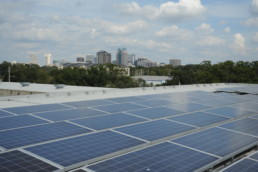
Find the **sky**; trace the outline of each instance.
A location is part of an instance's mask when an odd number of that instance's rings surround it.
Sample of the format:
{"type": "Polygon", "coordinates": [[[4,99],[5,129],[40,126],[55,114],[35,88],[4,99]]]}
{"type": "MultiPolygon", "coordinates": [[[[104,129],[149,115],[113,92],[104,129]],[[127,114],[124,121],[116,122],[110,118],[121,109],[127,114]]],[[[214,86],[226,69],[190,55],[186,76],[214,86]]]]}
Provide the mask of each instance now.
{"type": "Polygon", "coordinates": [[[129,54],[136,54],[137,58],[147,58],[153,61],[169,63],[169,59],[181,59],[182,64],[198,64],[205,60],[209,60],[213,63],[223,62],[227,60],[238,61],[258,61],[258,0],[142,0],[137,0],[133,1],[127,0],[0,0],[0,62],[5,61],[30,62],[29,55],[35,53],[41,65],[45,63],[44,55],[51,52],[53,60],[63,60],[74,62],[78,56],[83,56],[90,54],[96,55],[97,51],[104,50],[112,54],[112,60],[115,60],[116,52],[118,48],[125,47],[129,54]]]}

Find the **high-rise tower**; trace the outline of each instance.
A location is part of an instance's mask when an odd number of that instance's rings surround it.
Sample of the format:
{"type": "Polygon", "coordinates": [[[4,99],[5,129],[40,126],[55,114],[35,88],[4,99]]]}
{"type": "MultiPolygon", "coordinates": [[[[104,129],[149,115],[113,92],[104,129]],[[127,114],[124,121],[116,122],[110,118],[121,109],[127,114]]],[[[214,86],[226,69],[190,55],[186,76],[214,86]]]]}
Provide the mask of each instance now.
{"type": "Polygon", "coordinates": [[[121,48],[123,49],[119,48],[118,48],[116,56],[116,60],[117,64],[122,65],[128,66],[126,65],[128,65],[128,61],[127,52],[126,48],[121,48]]]}

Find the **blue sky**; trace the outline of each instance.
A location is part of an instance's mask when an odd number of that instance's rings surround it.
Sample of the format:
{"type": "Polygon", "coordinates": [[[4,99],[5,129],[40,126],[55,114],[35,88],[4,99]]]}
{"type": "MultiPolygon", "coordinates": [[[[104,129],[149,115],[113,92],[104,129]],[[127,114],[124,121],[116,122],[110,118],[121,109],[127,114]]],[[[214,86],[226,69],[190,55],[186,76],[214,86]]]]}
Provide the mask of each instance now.
{"type": "Polygon", "coordinates": [[[37,55],[40,63],[44,65],[44,54],[51,53],[53,60],[66,60],[74,63],[77,56],[84,56],[87,54],[95,54],[100,50],[105,50],[111,53],[114,61],[117,48],[126,46],[128,53],[135,53],[138,58],[145,57],[155,61],[168,63],[170,58],[177,58],[181,59],[183,64],[196,64],[200,63],[204,60],[209,60],[213,63],[222,62],[226,60],[239,61],[253,61],[258,60],[258,0],[172,0],[168,1],[164,0],[137,0],[133,1],[127,0],[42,0],[0,0],[0,61],[6,61],[29,62],[29,55],[33,53],[37,55]]]}

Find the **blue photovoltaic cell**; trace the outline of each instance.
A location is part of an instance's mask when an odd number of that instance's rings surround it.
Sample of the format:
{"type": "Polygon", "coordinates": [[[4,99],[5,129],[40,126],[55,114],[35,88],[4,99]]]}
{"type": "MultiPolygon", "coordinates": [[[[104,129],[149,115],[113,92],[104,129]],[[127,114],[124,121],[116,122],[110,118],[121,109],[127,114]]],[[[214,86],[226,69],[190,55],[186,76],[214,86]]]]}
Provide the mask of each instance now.
{"type": "Polygon", "coordinates": [[[175,171],[182,172],[191,172],[199,169],[204,166],[209,164],[217,160],[217,158],[200,152],[183,147],[170,143],[166,142],[134,152],[115,158],[102,162],[92,165],[87,168],[97,172],[149,172],[147,171],[154,172],[171,172],[175,171]]]}
{"type": "Polygon", "coordinates": [[[228,168],[225,170],[222,171],[224,172],[257,172],[258,170],[258,162],[250,159],[243,159],[232,166],[228,168]]]}
{"type": "Polygon", "coordinates": [[[140,97],[136,97],[132,96],[133,97],[124,97],[114,98],[106,99],[112,101],[119,103],[130,102],[141,101],[146,99],[140,97]]]}
{"type": "Polygon", "coordinates": [[[1,146],[7,149],[28,145],[59,138],[70,136],[83,133],[90,132],[90,130],[70,124],[71,123],[62,122],[58,122],[60,123],[54,123],[42,125],[23,128],[11,130],[0,132],[0,146],[1,146]]]}
{"type": "Polygon", "coordinates": [[[213,124],[224,121],[230,119],[225,117],[209,114],[210,113],[198,112],[194,112],[196,113],[192,113],[175,117],[169,118],[169,119],[177,121],[188,124],[193,125],[199,127],[207,126],[213,124]]]}
{"type": "Polygon", "coordinates": [[[54,171],[59,169],[45,162],[35,158],[20,151],[16,150],[14,151],[4,153],[0,153],[0,171],[3,172],[37,172],[49,172],[54,171]]]}
{"type": "Polygon", "coordinates": [[[191,112],[201,110],[212,108],[211,106],[201,105],[203,104],[191,103],[187,103],[185,104],[178,104],[170,105],[169,107],[179,110],[187,112],[191,112]]]}
{"type": "Polygon", "coordinates": [[[33,113],[49,111],[59,110],[70,109],[69,107],[59,104],[46,104],[44,105],[25,106],[21,107],[5,108],[4,110],[17,114],[22,114],[33,113]]]}
{"type": "Polygon", "coordinates": [[[34,115],[50,120],[55,121],[59,121],[72,119],[88,117],[96,116],[101,115],[108,114],[106,113],[101,111],[85,108],[81,108],[79,109],[71,109],[62,111],[48,112],[36,114],[34,115]]]}
{"type": "Polygon", "coordinates": [[[218,128],[213,128],[206,130],[202,131],[192,134],[173,140],[172,141],[186,146],[200,150],[206,152],[219,156],[223,157],[233,153],[245,147],[255,143],[258,141],[258,138],[252,137],[248,135],[238,133],[218,128]]]}
{"type": "Polygon", "coordinates": [[[220,99],[216,99],[206,100],[199,102],[200,103],[206,105],[215,107],[229,105],[234,104],[234,102],[229,101],[225,101],[223,97],[223,100],[221,97],[220,99]]]}
{"type": "Polygon", "coordinates": [[[0,110],[0,118],[3,117],[9,116],[13,116],[13,115],[4,111],[0,110]]]}
{"type": "Polygon", "coordinates": [[[236,121],[226,124],[222,125],[221,127],[237,131],[253,135],[258,136],[258,120],[248,118],[244,118],[246,119],[243,119],[236,121]]]}
{"type": "Polygon", "coordinates": [[[166,120],[158,120],[156,121],[147,122],[140,124],[138,124],[121,128],[116,129],[117,131],[125,133],[136,137],[150,141],[151,141],[174,135],[187,131],[194,129],[196,128],[189,126],[166,120]]]}
{"type": "Polygon", "coordinates": [[[250,157],[250,158],[254,159],[258,161],[258,152],[256,153],[250,157]]]}
{"type": "Polygon", "coordinates": [[[167,117],[180,114],[184,112],[170,108],[164,107],[157,107],[153,108],[143,109],[141,110],[131,111],[128,113],[143,117],[151,119],[155,119],[160,118],[167,117]]]}
{"type": "Polygon", "coordinates": [[[258,107],[256,102],[244,102],[246,103],[241,103],[233,106],[235,107],[242,108],[248,110],[254,111],[257,112],[258,111],[258,107]]]}
{"type": "Polygon", "coordinates": [[[102,132],[68,139],[54,142],[27,148],[25,149],[27,150],[63,166],[67,166],[85,161],[105,155],[126,149],[135,146],[145,143],[145,142],[136,139],[120,134],[110,131],[106,131],[102,132]]]}
{"type": "Polygon", "coordinates": [[[4,130],[9,129],[21,127],[34,125],[46,123],[50,123],[46,121],[29,115],[19,115],[21,116],[16,116],[10,117],[0,118],[0,130],[4,130]]]}
{"type": "Polygon", "coordinates": [[[208,112],[220,115],[227,117],[233,118],[241,116],[253,114],[254,112],[239,108],[235,107],[222,107],[213,109],[205,111],[208,112]]]}
{"type": "Polygon", "coordinates": [[[113,102],[105,100],[87,100],[83,101],[79,101],[73,102],[62,103],[64,104],[78,108],[88,107],[99,106],[103,105],[114,104],[113,102]]]}
{"type": "Polygon", "coordinates": [[[83,126],[89,127],[94,129],[97,130],[105,129],[110,128],[121,126],[123,125],[135,123],[145,121],[145,119],[144,119],[126,114],[122,113],[116,113],[118,114],[114,114],[101,116],[96,117],[73,120],[72,122],[79,124],[83,126]]]}
{"type": "Polygon", "coordinates": [[[94,109],[96,109],[104,111],[111,113],[123,112],[133,110],[147,108],[144,106],[138,105],[130,103],[123,103],[119,104],[109,105],[94,107],[94,109]]]}
{"type": "Polygon", "coordinates": [[[168,100],[164,100],[160,99],[161,100],[156,99],[154,100],[148,100],[137,102],[135,102],[135,103],[146,106],[155,107],[168,105],[172,105],[176,103],[173,102],[168,100]]]}

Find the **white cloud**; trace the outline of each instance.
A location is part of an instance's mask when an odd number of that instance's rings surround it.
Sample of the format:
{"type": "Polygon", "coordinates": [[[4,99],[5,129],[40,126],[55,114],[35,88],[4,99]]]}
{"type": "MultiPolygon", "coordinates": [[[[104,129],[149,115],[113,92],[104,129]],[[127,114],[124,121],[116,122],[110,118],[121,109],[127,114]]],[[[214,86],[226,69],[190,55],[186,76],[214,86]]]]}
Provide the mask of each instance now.
{"type": "Polygon", "coordinates": [[[253,42],[258,43],[258,32],[256,32],[253,37],[253,42]]]}
{"type": "Polygon", "coordinates": [[[254,18],[251,18],[244,22],[243,24],[250,27],[250,26],[254,26],[258,27],[258,17],[254,18]]]}
{"type": "Polygon", "coordinates": [[[185,29],[181,29],[177,27],[179,26],[173,25],[172,26],[168,26],[163,28],[155,33],[157,36],[162,37],[173,37],[174,39],[185,40],[189,40],[193,35],[193,33],[192,32],[185,29]]]}
{"type": "Polygon", "coordinates": [[[242,34],[238,33],[234,35],[234,39],[232,44],[231,47],[234,51],[237,55],[238,54],[245,55],[247,50],[245,43],[245,38],[242,34]]]}
{"type": "Polygon", "coordinates": [[[231,28],[230,27],[226,27],[225,29],[224,27],[224,32],[227,33],[231,32],[231,28]]]}
{"type": "Polygon", "coordinates": [[[207,36],[205,37],[197,43],[199,44],[197,45],[208,46],[221,46],[225,45],[225,40],[218,37],[211,36],[207,36]]]}
{"type": "Polygon", "coordinates": [[[250,10],[251,14],[256,15],[258,15],[258,0],[253,0],[251,6],[250,5],[250,10]]]}
{"type": "Polygon", "coordinates": [[[211,26],[210,24],[203,23],[195,29],[197,30],[197,31],[203,34],[209,34],[213,32],[214,30],[211,26]]]}
{"type": "Polygon", "coordinates": [[[158,7],[157,7],[150,5],[145,6],[141,6],[135,2],[125,4],[121,4],[120,3],[119,8],[122,13],[138,16],[140,16],[144,17],[148,19],[164,19],[170,21],[180,21],[188,19],[194,17],[198,16],[204,12],[206,10],[204,6],[202,5],[200,0],[179,0],[179,2],[174,2],[170,1],[162,4],[158,7]]]}
{"type": "Polygon", "coordinates": [[[139,20],[137,21],[135,21],[120,25],[116,25],[112,23],[106,22],[102,24],[106,25],[103,29],[104,29],[110,33],[117,34],[127,34],[139,31],[144,29],[148,26],[146,22],[139,20]]]}

